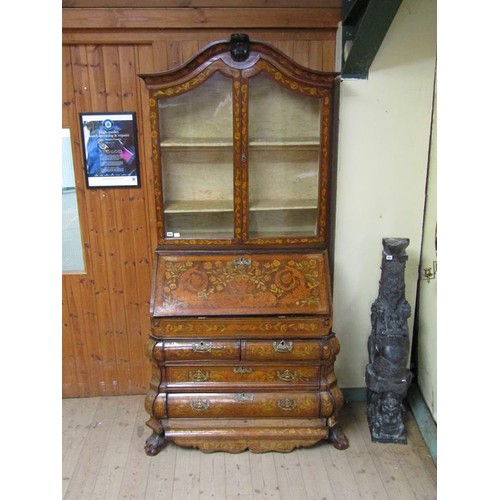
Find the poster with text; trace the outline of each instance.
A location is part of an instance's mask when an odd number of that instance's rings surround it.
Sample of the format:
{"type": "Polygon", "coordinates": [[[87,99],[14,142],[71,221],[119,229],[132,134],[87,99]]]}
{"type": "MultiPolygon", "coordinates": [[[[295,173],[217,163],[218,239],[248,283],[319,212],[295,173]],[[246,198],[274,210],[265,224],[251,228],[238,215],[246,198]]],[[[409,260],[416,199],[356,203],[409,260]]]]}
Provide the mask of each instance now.
{"type": "Polygon", "coordinates": [[[119,187],[139,187],[140,183],[135,113],[117,113],[81,113],[80,117],[86,173],[87,187],[92,188],[119,187]]]}

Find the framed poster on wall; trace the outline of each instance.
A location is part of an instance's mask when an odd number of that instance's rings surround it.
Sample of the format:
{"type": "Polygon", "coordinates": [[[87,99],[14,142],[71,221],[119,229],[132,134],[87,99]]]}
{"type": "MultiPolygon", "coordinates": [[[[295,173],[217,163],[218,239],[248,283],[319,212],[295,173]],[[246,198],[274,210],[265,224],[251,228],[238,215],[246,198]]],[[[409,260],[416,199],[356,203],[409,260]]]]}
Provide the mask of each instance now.
{"type": "Polygon", "coordinates": [[[88,188],[126,187],[140,187],[140,176],[137,145],[136,117],[134,112],[102,112],[98,113],[80,113],[80,124],[81,128],[84,160],[86,175],[86,183],[88,188]]]}

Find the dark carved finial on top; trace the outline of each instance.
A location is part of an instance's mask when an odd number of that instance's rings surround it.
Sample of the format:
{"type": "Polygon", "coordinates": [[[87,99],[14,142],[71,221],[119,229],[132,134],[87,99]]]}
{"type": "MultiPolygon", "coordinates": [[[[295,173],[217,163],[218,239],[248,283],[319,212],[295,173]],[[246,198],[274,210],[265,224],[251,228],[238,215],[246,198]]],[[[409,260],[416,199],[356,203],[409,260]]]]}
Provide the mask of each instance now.
{"type": "Polygon", "coordinates": [[[244,34],[231,34],[230,47],[231,56],[234,61],[240,62],[244,61],[248,58],[250,51],[250,40],[248,35],[244,34]]]}
{"type": "Polygon", "coordinates": [[[405,443],[406,439],[403,419],[404,413],[403,401],[413,377],[407,366],[409,354],[409,341],[407,321],[411,314],[409,303],[405,300],[405,289],[404,276],[407,257],[405,250],[409,243],[408,238],[384,238],[379,295],[372,305],[371,312],[372,330],[368,340],[369,361],[365,373],[368,401],[367,416],[373,442],[386,442],[405,443]]]}

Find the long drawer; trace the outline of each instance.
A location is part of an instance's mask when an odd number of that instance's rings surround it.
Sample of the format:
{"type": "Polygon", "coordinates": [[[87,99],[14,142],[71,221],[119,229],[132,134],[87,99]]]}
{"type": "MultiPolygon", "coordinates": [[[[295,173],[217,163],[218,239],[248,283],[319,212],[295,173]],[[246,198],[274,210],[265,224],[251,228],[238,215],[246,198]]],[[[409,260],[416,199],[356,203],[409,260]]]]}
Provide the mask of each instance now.
{"type": "Polygon", "coordinates": [[[205,388],[210,390],[214,387],[223,388],[236,385],[242,387],[254,387],[258,385],[274,386],[278,387],[292,385],[296,388],[319,388],[320,365],[314,365],[305,366],[294,364],[268,364],[231,364],[223,366],[217,365],[197,365],[193,366],[175,365],[170,364],[164,367],[162,389],[178,389],[187,388],[198,389],[205,388]]]}
{"type": "Polygon", "coordinates": [[[238,393],[208,393],[186,394],[169,394],[167,400],[167,414],[169,418],[209,418],[220,417],[224,418],[277,417],[285,418],[290,417],[318,417],[320,413],[320,394],[316,392],[272,393],[264,393],[240,392],[238,393]]]}
{"type": "Polygon", "coordinates": [[[231,360],[254,361],[258,362],[263,361],[318,361],[322,356],[323,342],[317,339],[301,340],[277,338],[270,340],[219,340],[205,339],[169,341],[159,341],[154,345],[155,359],[166,362],[185,361],[231,360]]]}

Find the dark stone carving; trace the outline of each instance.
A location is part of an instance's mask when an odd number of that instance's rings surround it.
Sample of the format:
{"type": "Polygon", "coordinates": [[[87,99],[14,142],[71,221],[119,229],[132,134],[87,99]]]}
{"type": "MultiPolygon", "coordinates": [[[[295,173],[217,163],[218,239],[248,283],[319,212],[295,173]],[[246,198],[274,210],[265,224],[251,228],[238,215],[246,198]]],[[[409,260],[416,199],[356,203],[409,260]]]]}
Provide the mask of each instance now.
{"type": "Polygon", "coordinates": [[[230,48],[231,56],[234,61],[240,62],[244,61],[248,58],[250,51],[250,43],[249,36],[245,34],[232,34],[230,41],[230,48]]]}
{"type": "Polygon", "coordinates": [[[405,409],[403,401],[406,396],[412,377],[411,371],[407,368],[409,353],[408,319],[411,314],[410,306],[405,297],[405,287],[404,276],[407,257],[405,250],[409,243],[408,238],[383,238],[383,245],[381,275],[378,298],[372,303],[371,316],[372,329],[368,341],[369,364],[366,366],[365,377],[367,388],[367,417],[373,442],[406,443],[404,420],[405,409]]]}

